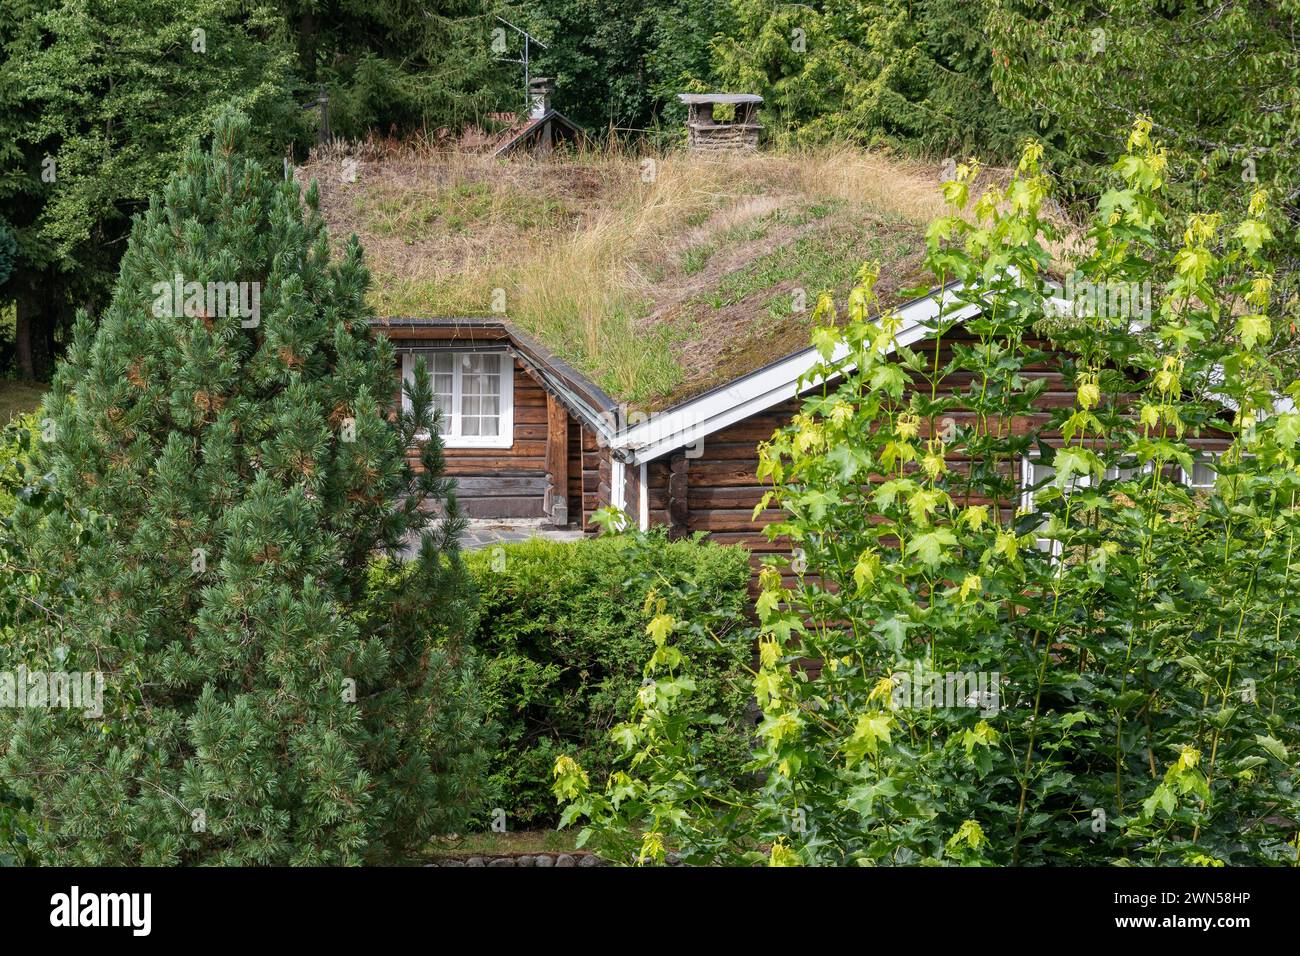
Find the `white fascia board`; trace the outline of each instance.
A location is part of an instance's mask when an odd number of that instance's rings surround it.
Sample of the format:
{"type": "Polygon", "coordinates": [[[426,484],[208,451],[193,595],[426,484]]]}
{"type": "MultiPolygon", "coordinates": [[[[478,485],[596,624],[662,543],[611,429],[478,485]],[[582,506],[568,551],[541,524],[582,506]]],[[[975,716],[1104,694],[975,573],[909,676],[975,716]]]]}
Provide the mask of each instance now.
{"type": "MultiPolygon", "coordinates": [[[[624,451],[628,461],[639,464],[650,461],[676,449],[691,446],[705,437],[800,394],[803,376],[822,362],[819,353],[811,347],[737,381],[728,386],[653,417],[627,430],[613,447],[624,451]]],[[[932,323],[944,308],[951,308],[957,288],[951,287],[941,295],[917,300],[896,311],[902,323],[895,337],[899,345],[908,346],[933,333],[932,323]]],[[[946,320],[966,321],[980,311],[977,305],[967,305],[947,313],[946,320]]],[[[851,352],[842,342],[832,355],[832,363],[843,361],[851,352]]]]}
{"type": "Polygon", "coordinates": [[[644,532],[649,530],[648,485],[647,476],[647,467],[645,463],[639,464],[639,482],[638,525],[639,530],[644,532]]]}
{"type": "Polygon", "coordinates": [[[610,489],[611,507],[624,511],[626,507],[626,488],[625,463],[613,457],[611,463],[610,489]]]}
{"type": "MultiPolygon", "coordinates": [[[[1296,412],[1296,405],[1290,397],[1284,394],[1274,393],[1273,413],[1277,415],[1290,414],[1296,412]]],[[[1217,401],[1225,407],[1235,412],[1239,410],[1239,404],[1235,399],[1212,388],[1206,392],[1207,396],[1217,401]]],[[[1223,384],[1226,379],[1226,372],[1221,364],[1215,364],[1209,374],[1209,385],[1214,386],[1223,384]]]]}

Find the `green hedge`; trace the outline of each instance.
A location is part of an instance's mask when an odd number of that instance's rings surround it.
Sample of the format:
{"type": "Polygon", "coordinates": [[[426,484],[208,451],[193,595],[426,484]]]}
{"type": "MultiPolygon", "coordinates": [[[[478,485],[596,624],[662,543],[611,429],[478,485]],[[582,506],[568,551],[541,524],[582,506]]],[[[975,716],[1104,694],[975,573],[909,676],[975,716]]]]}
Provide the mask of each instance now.
{"type": "MultiPolygon", "coordinates": [[[[36,413],[18,414],[0,428],[0,646],[13,640],[20,626],[18,622],[22,599],[18,595],[28,592],[30,579],[23,553],[16,550],[10,531],[10,521],[17,496],[33,477],[30,473],[29,458],[33,443],[39,438],[36,413]]],[[[27,849],[28,841],[33,825],[30,801],[20,798],[6,787],[4,780],[0,778],[0,868],[31,862],[27,849]]]]}
{"type": "Polygon", "coordinates": [[[583,767],[600,775],[612,768],[619,749],[609,738],[609,729],[627,719],[654,645],[647,634],[647,595],[652,591],[693,624],[677,644],[699,667],[690,715],[714,714],[714,731],[697,741],[705,770],[733,779],[741,776],[750,748],[750,696],[742,670],[751,662],[752,635],[746,616],[750,570],[747,550],[687,540],[671,542],[656,532],[565,542],[536,539],[468,554],[467,562],[479,586],[480,602],[474,642],[487,660],[486,695],[502,734],[491,778],[492,808],[504,809],[509,830],[554,823],[559,813],[550,790],[555,757],[562,753],[576,757],[583,767]]]}
{"type": "Polygon", "coordinates": [[[16,416],[9,422],[0,427],[0,520],[8,516],[14,507],[14,496],[23,483],[23,473],[19,464],[25,465],[37,425],[34,412],[16,416]]]}

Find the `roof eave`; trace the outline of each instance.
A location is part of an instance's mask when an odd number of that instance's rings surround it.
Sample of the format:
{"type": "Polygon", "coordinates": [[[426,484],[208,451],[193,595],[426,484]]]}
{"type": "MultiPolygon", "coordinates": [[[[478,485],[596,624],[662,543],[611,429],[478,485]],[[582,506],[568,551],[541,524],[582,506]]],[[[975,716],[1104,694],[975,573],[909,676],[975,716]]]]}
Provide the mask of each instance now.
{"type": "MultiPolygon", "coordinates": [[[[614,447],[629,462],[639,464],[653,460],[678,449],[690,447],[711,434],[798,395],[805,376],[822,361],[815,347],[808,347],[690,400],[657,413],[624,433],[614,447]]],[[[898,345],[910,345],[932,332],[930,323],[942,314],[945,320],[962,322],[979,312],[978,305],[969,304],[955,308],[955,296],[963,286],[956,281],[894,309],[904,322],[895,337],[898,345]]],[[[849,355],[848,347],[841,343],[830,361],[839,363],[849,355]]]]}

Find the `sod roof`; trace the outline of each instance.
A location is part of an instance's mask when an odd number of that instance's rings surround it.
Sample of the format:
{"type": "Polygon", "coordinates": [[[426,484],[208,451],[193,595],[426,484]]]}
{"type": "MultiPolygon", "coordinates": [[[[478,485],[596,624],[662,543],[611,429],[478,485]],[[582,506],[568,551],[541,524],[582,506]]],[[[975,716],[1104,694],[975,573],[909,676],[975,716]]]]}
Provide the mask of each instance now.
{"type": "Polygon", "coordinates": [[[322,211],[338,244],[355,232],[365,248],[373,278],[370,299],[378,317],[399,319],[474,316],[506,318],[618,400],[649,409],[664,408],[736,378],[807,346],[818,294],[828,290],[842,305],[864,260],[881,264],[880,291],[886,302],[902,300],[902,290],[928,283],[921,267],[924,225],[943,210],[938,167],[900,162],[880,154],[845,149],[789,154],[699,155],[681,151],[646,157],[604,152],[504,159],[460,151],[371,148],[313,158],[296,175],[319,182],[322,211]]]}

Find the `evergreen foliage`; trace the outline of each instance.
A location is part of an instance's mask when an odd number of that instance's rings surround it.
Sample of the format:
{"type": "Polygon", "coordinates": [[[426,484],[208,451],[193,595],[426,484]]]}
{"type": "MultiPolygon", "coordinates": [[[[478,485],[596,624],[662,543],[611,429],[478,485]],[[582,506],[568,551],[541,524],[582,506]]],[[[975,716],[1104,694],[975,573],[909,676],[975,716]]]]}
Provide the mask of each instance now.
{"type": "Polygon", "coordinates": [[[396,390],[394,349],[369,333],[363,297],[369,280],[356,239],[334,262],[313,187],[306,192],[249,158],[250,122],[241,115],[218,120],[209,152],[194,144],[161,195],[134,224],[110,306],[96,331],[85,313],[40,415],[51,427],[32,453],[35,473],[50,478],[15,509],[10,529],[25,599],[5,601],[11,627],[0,650],[0,669],[104,674],[102,718],[68,708],[0,708],[0,780],[33,808],[30,851],[39,862],[73,864],[339,864],[389,860],[463,820],[482,770],[483,725],[471,658],[459,644],[470,595],[455,543],[462,524],[442,464],[428,375],[418,373],[406,409],[390,417],[396,390]],[[261,292],[258,315],[233,314],[198,296],[169,311],[159,291],[178,278],[199,283],[246,282],[261,292]],[[416,570],[397,586],[370,579],[370,557],[424,529],[416,570]],[[406,464],[405,450],[427,431],[419,473],[406,464]],[[423,502],[442,503],[444,517],[431,523],[423,502]]]}
{"type": "Polygon", "coordinates": [[[19,354],[20,370],[46,380],[57,337],[69,332],[75,304],[97,310],[107,301],[133,215],[142,210],[175,168],[190,137],[206,132],[225,109],[239,109],[253,120],[258,151],[270,158],[302,135],[306,118],[293,99],[289,59],[273,9],[259,0],[57,0],[8,0],[0,9],[0,208],[17,238],[17,255],[10,281],[0,292],[0,302],[18,301],[21,323],[31,323],[33,356],[19,354]]]}
{"type": "Polygon", "coordinates": [[[492,764],[490,806],[505,809],[512,829],[555,820],[558,813],[550,793],[550,771],[558,754],[566,754],[597,771],[613,770],[621,748],[605,732],[627,711],[642,688],[642,665],[655,646],[647,630],[659,598],[693,610],[697,629],[686,638],[698,666],[692,714],[718,713],[721,718],[695,742],[707,772],[725,779],[742,778],[751,733],[750,698],[742,670],[751,655],[753,632],[745,620],[750,570],[747,551],[690,540],[668,541],[663,529],[573,542],[536,540],[477,551],[466,557],[480,593],[474,644],[485,659],[485,695],[503,732],[492,764]]]}
{"type": "Polygon", "coordinates": [[[996,0],[989,5],[988,40],[993,52],[995,89],[1005,104],[1038,122],[1063,198],[1091,200],[1104,190],[1109,159],[1122,148],[1128,128],[1140,114],[1158,118],[1156,133],[1165,144],[1172,173],[1168,189],[1155,198],[1180,216],[1210,208],[1243,217],[1254,189],[1267,188],[1287,221],[1275,251],[1278,286],[1290,285],[1300,263],[1300,165],[1296,161],[1300,138],[1300,51],[1294,25],[1300,6],[1295,0],[1240,0],[1228,4],[1195,0],[1109,0],[1105,2],[996,0]]]}
{"type": "Polygon", "coordinates": [[[314,0],[276,0],[294,53],[296,79],[303,103],[312,101],[321,86],[329,93],[329,128],[336,137],[359,138],[373,131],[381,134],[431,132],[443,127],[455,130],[497,108],[514,92],[513,106],[522,106],[523,79],[517,67],[501,62],[492,48],[494,30],[502,26],[494,17],[506,7],[492,0],[380,0],[362,3],[319,3],[314,0]]]}
{"type": "Polygon", "coordinates": [[[711,74],[711,43],[716,35],[727,31],[732,13],[729,0],[526,0],[521,11],[525,26],[548,46],[534,52],[533,74],[552,76],[556,83],[556,105],[569,117],[597,134],[612,128],[647,129],[660,122],[677,124],[684,114],[674,95],[706,84],[711,74]]]}
{"type": "Polygon", "coordinates": [[[765,97],[764,113],[778,132],[802,143],[838,138],[873,144],[885,143],[928,154],[974,153],[988,160],[1012,155],[1027,126],[999,105],[992,92],[990,55],[983,33],[983,8],[960,0],[874,0],[870,2],[831,0],[810,4],[773,4],[765,0],[733,0],[734,29],[714,42],[714,66],[719,84],[728,91],[758,93],[765,97]]]}

